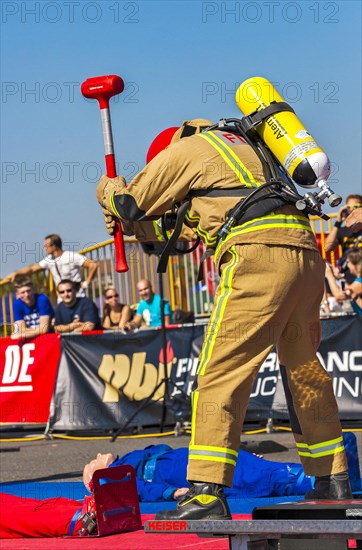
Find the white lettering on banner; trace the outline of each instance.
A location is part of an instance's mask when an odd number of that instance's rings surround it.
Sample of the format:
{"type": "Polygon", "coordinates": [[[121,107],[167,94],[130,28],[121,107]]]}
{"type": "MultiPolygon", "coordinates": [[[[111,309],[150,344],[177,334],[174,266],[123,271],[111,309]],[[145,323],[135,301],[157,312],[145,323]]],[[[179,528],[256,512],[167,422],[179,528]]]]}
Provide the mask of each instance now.
{"type": "Polygon", "coordinates": [[[30,344],[26,344],[22,347],[23,355],[23,360],[22,362],[20,374],[18,380],[20,383],[23,382],[32,382],[32,378],[31,375],[27,374],[27,371],[28,367],[34,363],[34,359],[35,358],[30,355],[30,351],[34,351],[35,349],[35,344],[34,343],[30,344]]]}
{"type": "MultiPolygon", "coordinates": [[[[132,354],[132,358],[119,354],[115,356],[104,354],[98,373],[105,383],[104,394],[102,400],[108,403],[119,401],[121,388],[124,395],[133,401],[148,397],[156,386],[161,380],[163,372],[161,362],[158,368],[154,365],[146,362],[146,352],[132,354]]],[[[260,369],[250,397],[269,397],[275,394],[279,376],[279,366],[277,352],[271,352],[266,359],[260,369]],[[265,377],[268,372],[276,374],[265,377]]],[[[337,351],[330,351],[325,362],[320,353],[317,354],[326,372],[332,372],[335,366],[338,372],[358,372],[362,370],[361,360],[362,352],[358,351],[343,351],[340,356],[337,351]]],[[[190,396],[198,364],[198,357],[192,358],[183,357],[178,359],[174,358],[168,363],[167,371],[170,376],[172,364],[177,362],[174,382],[176,386],[172,395],[180,393],[177,388],[183,389],[190,396]],[[189,375],[189,381],[185,380],[185,375],[189,375]]],[[[353,384],[344,377],[333,377],[333,386],[336,397],[340,397],[347,392],[353,397],[360,395],[360,377],[356,378],[353,384]]],[[[163,398],[164,389],[162,385],[159,391],[153,396],[154,400],[163,398]]],[[[23,371],[23,366],[19,378],[20,383],[23,371]]],[[[27,364],[23,357],[23,365],[27,364]]]]}
{"type": "Polygon", "coordinates": [[[270,376],[265,378],[257,378],[254,391],[250,394],[250,398],[258,396],[258,395],[263,396],[270,396],[275,394],[277,381],[278,381],[278,376],[270,376]]]}
{"type": "Polygon", "coordinates": [[[186,358],[183,358],[178,360],[176,372],[176,378],[180,377],[183,374],[187,373],[190,369],[189,365],[190,359],[186,358]]]}
{"type": "Polygon", "coordinates": [[[359,377],[355,377],[353,386],[349,383],[352,381],[348,381],[344,377],[339,378],[332,378],[334,392],[336,397],[342,397],[345,392],[343,391],[344,389],[353,397],[359,397],[362,393],[362,381],[359,377]]]}
{"type": "Polygon", "coordinates": [[[356,372],[362,372],[362,351],[358,350],[359,351],[354,351],[350,352],[350,362],[349,366],[351,371],[356,372]],[[356,365],[358,359],[360,360],[358,365],[357,363],[356,365]]]}
{"type": "Polygon", "coordinates": [[[176,371],[176,378],[178,378],[182,376],[182,375],[186,373],[191,372],[191,375],[194,375],[196,372],[198,364],[198,358],[182,358],[178,360],[176,371]]]}
{"type": "Polygon", "coordinates": [[[268,356],[262,365],[259,371],[259,373],[263,373],[266,369],[272,372],[280,370],[279,369],[279,365],[278,360],[277,353],[273,352],[268,355],[268,356]]]}
{"type": "Polygon", "coordinates": [[[350,371],[355,372],[362,372],[362,350],[357,350],[353,351],[343,351],[342,356],[336,351],[331,351],[327,353],[326,362],[318,351],[317,355],[322,365],[325,369],[329,373],[333,372],[334,368],[341,372],[346,372],[350,371]]]}
{"type": "Polygon", "coordinates": [[[32,383],[32,376],[26,372],[28,367],[34,363],[34,358],[30,353],[35,350],[35,343],[29,343],[22,346],[15,345],[7,346],[5,354],[5,365],[0,388],[0,392],[15,391],[32,391],[32,385],[27,385],[5,386],[5,384],[14,384],[15,382],[18,384],[32,383]]]}

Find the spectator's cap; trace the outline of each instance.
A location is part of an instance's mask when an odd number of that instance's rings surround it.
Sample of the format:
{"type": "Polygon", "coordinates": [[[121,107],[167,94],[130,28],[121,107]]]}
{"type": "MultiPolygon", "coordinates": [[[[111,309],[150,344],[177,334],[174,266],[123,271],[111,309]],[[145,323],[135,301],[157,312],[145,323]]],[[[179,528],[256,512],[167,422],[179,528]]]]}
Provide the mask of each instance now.
{"type": "Polygon", "coordinates": [[[185,137],[188,137],[200,132],[208,127],[214,125],[211,121],[199,118],[201,119],[194,119],[190,121],[184,121],[181,127],[171,127],[160,132],[152,142],[147,153],[146,162],[149,163],[155,156],[169,145],[176,142],[185,137]]]}

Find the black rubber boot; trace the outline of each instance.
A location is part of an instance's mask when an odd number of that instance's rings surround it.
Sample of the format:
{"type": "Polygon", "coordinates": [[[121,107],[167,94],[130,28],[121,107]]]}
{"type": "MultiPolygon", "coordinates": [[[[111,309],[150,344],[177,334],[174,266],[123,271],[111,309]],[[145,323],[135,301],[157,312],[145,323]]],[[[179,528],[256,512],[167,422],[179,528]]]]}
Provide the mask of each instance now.
{"type": "Polygon", "coordinates": [[[231,519],[231,515],[222,486],[213,483],[195,482],[191,482],[189,491],[179,501],[175,510],[168,510],[156,513],[156,520],[204,520],[208,519],[221,520],[226,520],[231,519]]]}
{"type": "Polygon", "coordinates": [[[310,500],[351,500],[353,497],[349,481],[348,471],[328,476],[316,477],[314,487],[314,489],[306,493],[304,498],[310,500]]]}

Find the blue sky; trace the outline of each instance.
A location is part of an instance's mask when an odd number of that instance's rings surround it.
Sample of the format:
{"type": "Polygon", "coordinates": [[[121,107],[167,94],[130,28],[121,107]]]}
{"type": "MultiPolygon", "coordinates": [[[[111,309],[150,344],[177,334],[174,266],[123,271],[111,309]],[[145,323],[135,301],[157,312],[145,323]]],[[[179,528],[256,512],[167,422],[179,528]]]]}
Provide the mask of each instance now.
{"type": "Polygon", "coordinates": [[[241,82],[253,76],[264,76],[275,83],[278,90],[293,107],[308,130],[329,155],[333,165],[332,186],[342,196],[361,191],[361,3],[357,1],[330,2],[326,1],[166,1],[10,1],[1,1],[1,169],[1,276],[42,258],[43,236],[55,232],[76,250],[107,239],[101,212],[95,200],[95,187],[105,166],[98,105],[81,97],[79,86],[86,78],[106,74],[120,74],[126,83],[125,92],[110,102],[116,155],[120,173],[128,179],[144,166],[147,149],[154,136],[163,129],[194,117],[204,117],[215,121],[223,117],[242,116],[234,101],[235,90],[241,82]]]}

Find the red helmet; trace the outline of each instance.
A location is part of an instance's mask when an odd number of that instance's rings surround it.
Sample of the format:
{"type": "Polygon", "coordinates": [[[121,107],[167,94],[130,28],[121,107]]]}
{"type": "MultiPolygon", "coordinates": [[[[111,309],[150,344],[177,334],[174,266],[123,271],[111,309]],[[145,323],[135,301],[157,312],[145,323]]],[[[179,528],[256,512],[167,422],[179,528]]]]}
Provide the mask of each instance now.
{"type": "Polygon", "coordinates": [[[171,127],[164,130],[157,135],[152,142],[148,150],[146,158],[146,162],[147,164],[160,152],[168,146],[171,142],[172,138],[176,132],[180,127],[171,127]]]}
{"type": "Polygon", "coordinates": [[[180,140],[181,138],[190,136],[200,132],[203,129],[213,125],[211,121],[204,119],[194,119],[190,121],[184,121],[181,127],[171,127],[160,132],[154,139],[151,144],[147,153],[146,160],[147,164],[160,152],[170,144],[180,140]]]}

